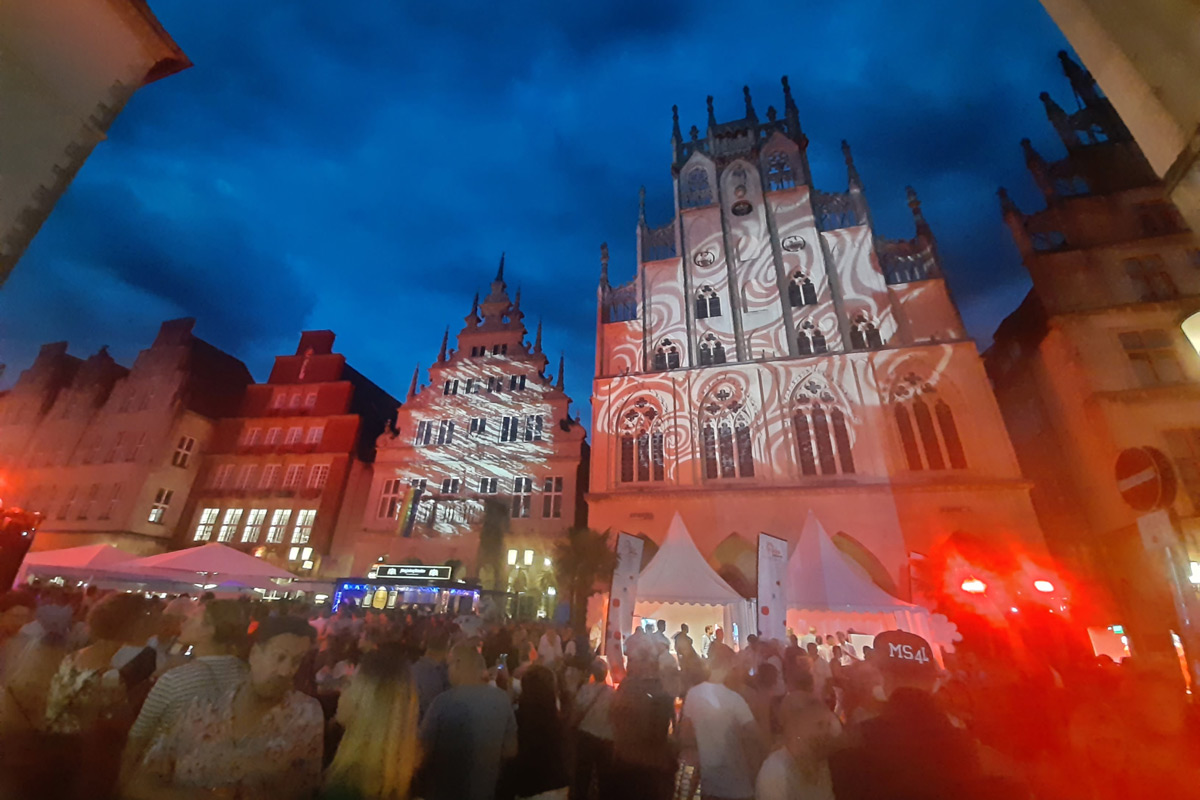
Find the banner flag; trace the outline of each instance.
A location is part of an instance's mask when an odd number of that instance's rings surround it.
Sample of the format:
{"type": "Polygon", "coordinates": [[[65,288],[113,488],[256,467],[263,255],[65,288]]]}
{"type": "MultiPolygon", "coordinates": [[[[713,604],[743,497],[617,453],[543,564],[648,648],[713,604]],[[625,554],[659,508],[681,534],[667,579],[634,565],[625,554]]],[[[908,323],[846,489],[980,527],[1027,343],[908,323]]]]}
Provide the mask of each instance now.
{"type": "Polygon", "coordinates": [[[397,533],[406,539],[411,537],[416,518],[417,504],[419,500],[419,490],[417,486],[410,486],[406,492],[397,513],[398,523],[397,533]]]}
{"type": "Polygon", "coordinates": [[[618,681],[624,677],[623,641],[632,633],[634,608],[644,546],[643,540],[630,534],[620,533],[617,540],[616,551],[617,559],[609,595],[605,636],[605,652],[614,680],[618,681]]]}
{"type": "Polygon", "coordinates": [[[777,639],[781,642],[785,641],[786,631],[787,593],[786,589],[788,542],[784,539],[760,533],[758,540],[758,635],[765,639],[777,639]]]}

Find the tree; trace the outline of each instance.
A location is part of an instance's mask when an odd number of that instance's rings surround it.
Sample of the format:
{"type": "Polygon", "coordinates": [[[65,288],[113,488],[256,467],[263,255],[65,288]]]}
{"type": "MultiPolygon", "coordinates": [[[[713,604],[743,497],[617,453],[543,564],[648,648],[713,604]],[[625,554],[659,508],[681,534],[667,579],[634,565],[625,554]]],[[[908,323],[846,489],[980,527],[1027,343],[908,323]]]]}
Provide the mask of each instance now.
{"type": "Polygon", "coordinates": [[[587,599],[596,591],[596,584],[610,577],[615,566],[616,556],[610,544],[610,532],[598,532],[588,528],[575,527],[568,530],[565,537],[559,540],[554,547],[554,569],[560,590],[570,602],[571,623],[578,631],[586,626],[587,599]]]}
{"type": "Polygon", "coordinates": [[[484,515],[479,537],[477,556],[477,568],[482,589],[501,591],[506,590],[504,548],[506,536],[509,530],[510,511],[507,505],[495,499],[487,499],[484,503],[484,515]]]}

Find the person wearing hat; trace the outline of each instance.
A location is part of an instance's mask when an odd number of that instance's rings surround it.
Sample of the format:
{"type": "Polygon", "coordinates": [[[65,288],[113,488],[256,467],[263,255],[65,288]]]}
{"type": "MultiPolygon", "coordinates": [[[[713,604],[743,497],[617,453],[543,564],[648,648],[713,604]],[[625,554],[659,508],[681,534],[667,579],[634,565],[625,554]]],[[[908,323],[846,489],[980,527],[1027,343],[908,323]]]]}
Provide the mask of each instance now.
{"type": "Polygon", "coordinates": [[[882,798],[911,798],[923,800],[958,800],[976,796],[982,780],[977,744],[967,732],[955,726],[937,705],[933,695],[940,672],[929,643],[921,637],[904,631],[889,631],[874,637],[874,662],[883,677],[883,689],[887,699],[880,714],[859,724],[849,737],[856,744],[833,755],[829,761],[837,800],[878,800],[882,798]]]}

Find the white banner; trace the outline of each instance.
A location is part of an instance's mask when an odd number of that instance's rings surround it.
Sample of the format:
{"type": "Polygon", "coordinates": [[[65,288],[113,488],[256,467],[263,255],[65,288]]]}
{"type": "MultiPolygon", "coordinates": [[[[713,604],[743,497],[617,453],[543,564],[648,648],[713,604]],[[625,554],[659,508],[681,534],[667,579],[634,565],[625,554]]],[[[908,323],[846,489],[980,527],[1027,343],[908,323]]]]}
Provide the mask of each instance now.
{"type": "Polygon", "coordinates": [[[638,578],[640,573],[644,544],[643,540],[630,534],[620,533],[617,540],[616,551],[617,558],[610,591],[605,634],[605,653],[615,681],[624,678],[623,640],[631,634],[638,578]]]}
{"type": "Polygon", "coordinates": [[[788,544],[784,539],[760,533],[758,540],[758,610],[757,619],[758,635],[765,639],[777,639],[784,643],[786,634],[786,592],[788,544]]]}

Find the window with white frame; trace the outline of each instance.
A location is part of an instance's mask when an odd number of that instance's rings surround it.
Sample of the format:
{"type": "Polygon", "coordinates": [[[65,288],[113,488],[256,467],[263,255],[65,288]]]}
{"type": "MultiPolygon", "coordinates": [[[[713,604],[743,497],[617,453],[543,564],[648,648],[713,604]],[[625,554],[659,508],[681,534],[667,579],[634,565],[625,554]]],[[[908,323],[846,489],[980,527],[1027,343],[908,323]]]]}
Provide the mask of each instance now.
{"type": "Polygon", "coordinates": [[[245,446],[253,446],[258,444],[262,435],[262,429],[259,427],[252,427],[245,430],[242,437],[242,444],[245,446]]]}
{"type": "Polygon", "coordinates": [[[282,408],[286,405],[287,397],[287,393],[284,391],[276,391],[272,400],[272,407],[277,409],[282,408]]]}
{"type": "Polygon", "coordinates": [[[395,519],[401,506],[406,488],[402,479],[397,478],[384,480],[382,487],[377,515],[380,518],[395,519]]]}
{"type": "Polygon", "coordinates": [[[68,518],[77,494],[77,487],[73,486],[66,491],[62,504],[59,508],[57,515],[57,519],[64,520],[68,518]]]}
{"type": "Polygon", "coordinates": [[[416,433],[413,440],[414,445],[429,445],[431,441],[433,426],[432,422],[428,421],[420,421],[417,426],[416,433]]]}
{"type": "Polygon", "coordinates": [[[455,427],[455,422],[448,420],[441,420],[439,423],[437,445],[443,445],[452,444],[455,427]]]}
{"type": "Polygon", "coordinates": [[[216,524],[219,513],[219,508],[204,508],[201,513],[194,535],[194,541],[209,541],[212,537],[216,524]]]}
{"type": "Polygon", "coordinates": [[[306,443],[311,444],[318,444],[322,441],[324,426],[316,426],[308,429],[306,436],[306,443]]]}
{"type": "Polygon", "coordinates": [[[506,416],[502,418],[501,442],[510,442],[517,441],[519,433],[519,417],[515,416],[506,416]]]}
{"type": "Polygon", "coordinates": [[[86,519],[90,517],[97,499],[100,492],[100,484],[92,484],[89,489],[85,502],[79,513],[78,519],[86,519]]]}
{"type": "Polygon", "coordinates": [[[252,486],[257,467],[253,464],[242,464],[239,468],[235,487],[240,490],[244,490],[248,489],[252,486]]]}
{"type": "Polygon", "coordinates": [[[487,390],[488,392],[499,393],[503,393],[503,378],[499,376],[488,377],[487,390]]]}
{"type": "Polygon", "coordinates": [[[103,520],[107,520],[111,519],[116,510],[116,507],[119,500],[122,489],[122,484],[118,483],[113,485],[106,508],[102,512],[99,519],[103,520]]]}
{"type": "Polygon", "coordinates": [[[541,441],[543,430],[543,415],[528,415],[525,419],[525,426],[524,441],[541,441]]]}
{"type": "Polygon", "coordinates": [[[240,524],[241,519],[243,515],[243,509],[239,508],[231,508],[226,510],[219,529],[217,540],[218,542],[225,543],[233,541],[236,531],[240,524]]]}
{"type": "Polygon", "coordinates": [[[157,490],[148,518],[148,522],[155,524],[164,524],[165,516],[173,497],[173,490],[162,488],[157,490]]]}
{"type": "Polygon", "coordinates": [[[311,489],[320,489],[325,487],[328,479],[330,469],[330,465],[312,465],[309,470],[307,487],[311,489]]]}
{"type": "Polygon", "coordinates": [[[301,509],[298,511],[291,541],[292,544],[306,544],[310,538],[317,511],[314,509],[301,509]]]}
{"type": "Polygon", "coordinates": [[[126,457],[126,462],[135,462],[140,456],[144,448],[147,436],[146,432],[143,432],[138,435],[135,446],[130,450],[126,457]]]}
{"type": "Polygon", "coordinates": [[[294,489],[300,486],[304,469],[303,465],[291,465],[287,467],[283,482],[282,488],[287,489],[294,489]]]}
{"type": "Polygon", "coordinates": [[[459,381],[455,379],[445,381],[443,394],[447,396],[452,395],[458,395],[459,381]]]}
{"type": "Polygon", "coordinates": [[[526,518],[530,516],[532,489],[532,479],[527,477],[518,477],[513,479],[513,488],[511,514],[512,518],[526,518]]]}
{"type": "Polygon", "coordinates": [[[289,427],[284,444],[290,445],[298,443],[301,441],[303,434],[303,428],[298,426],[289,427]]]}
{"type": "Polygon", "coordinates": [[[244,543],[257,543],[267,514],[267,509],[250,509],[246,521],[241,540],[244,543]]]}
{"type": "Polygon", "coordinates": [[[544,479],[543,492],[543,505],[542,514],[543,518],[562,518],[563,477],[549,477],[544,479]]]}
{"type": "Polygon", "coordinates": [[[511,375],[509,383],[509,389],[512,391],[522,390],[526,388],[526,375],[511,375]]]}
{"type": "Polygon", "coordinates": [[[446,478],[442,480],[441,493],[444,495],[458,495],[460,488],[460,478],[446,478]]]}
{"type": "Polygon", "coordinates": [[[470,433],[473,435],[482,435],[486,433],[486,427],[487,419],[481,417],[479,418],[472,418],[470,424],[470,433]]]}
{"type": "Polygon", "coordinates": [[[315,407],[317,402],[317,392],[310,392],[306,394],[304,405],[305,407],[310,409],[315,407]]]}
{"type": "Polygon", "coordinates": [[[236,465],[230,464],[224,464],[216,467],[210,476],[209,484],[209,488],[219,489],[224,488],[229,484],[236,465]]]}
{"type": "Polygon", "coordinates": [[[291,394],[289,401],[289,408],[300,408],[302,399],[300,392],[295,392],[291,394]]]}
{"type": "Polygon", "coordinates": [[[112,463],[119,460],[125,435],[124,433],[118,432],[104,460],[104,463],[112,463]]]}
{"type": "Polygon", "coordinates": [[[467,378],[466,381],[464,391],[467,394],[474,394],[478,392],[478,381],[473,378],[467,378]]]}
{"type": "Polygon", "coordinates": [[[265,444],[269,446],[276,445],[280,442],[282,434],[282,427],[272,427],[267,432],[265,440],[265,444]]]}
{"type": "Polygon", "coordinates": [[[259,489],[271,489],[275,487],[278,482],[281,469],[281,465],[277,464],[269,464],[264,466],[262,475],[259,484],[259,489]]]}
{"type": "Polygon", "coordinates": [[[277,509],[272,513],[271,522],[268,528],[266,540],[266,544],[277,544],[283,541],[291,516],[291,509],[277,509]]]}
{"type": "Polygon", "coordinates": [[[483,477],[479,479],[479,494],[497,494],[498,479],[494,477],[483,477]]]}
{"type": "Polygon", "coordinates": [[[84,451],[82,459],[82,464],[91,464],[96,462],[99,457],[100,450],[102,449],[102,435],[98,433],[92,437],[89,447],[84,451]]]}
{"type": "Polygon", "coordinates": [[[181,468],[186,468],[188,465],[195,446],[195,439],[188,436],[184,436],[180,438],[172,457],[172,465],[181,468]]]}

